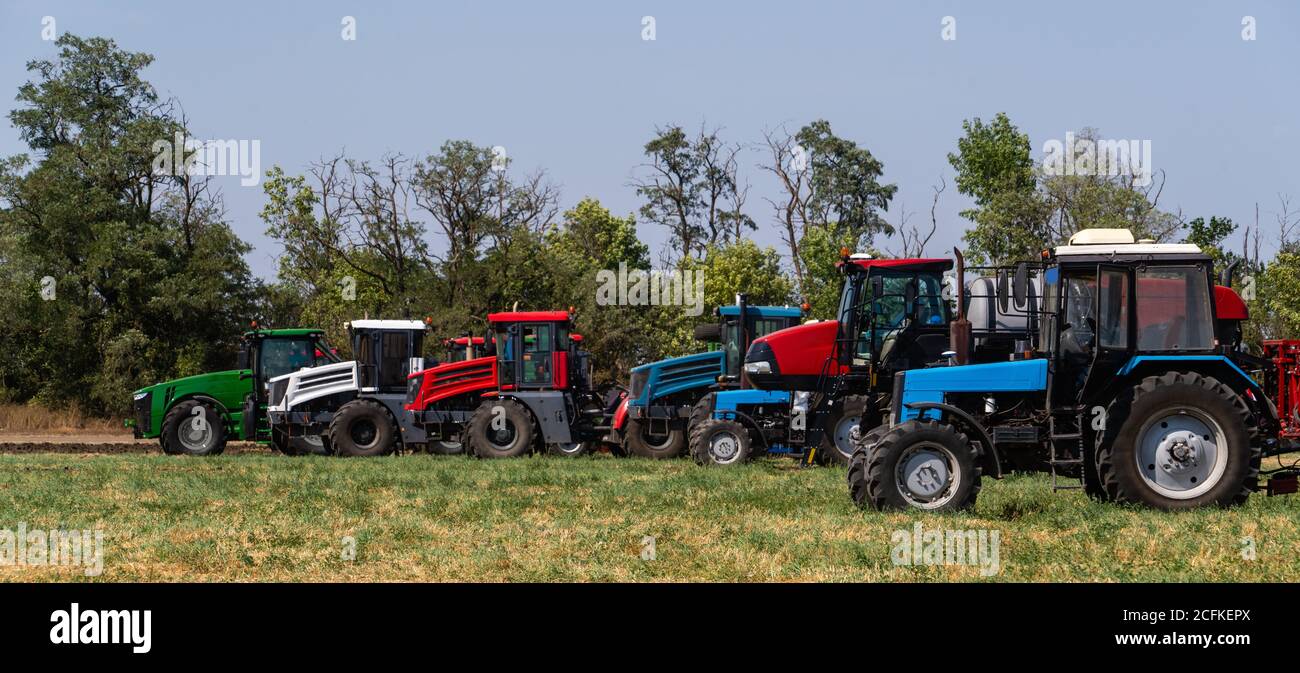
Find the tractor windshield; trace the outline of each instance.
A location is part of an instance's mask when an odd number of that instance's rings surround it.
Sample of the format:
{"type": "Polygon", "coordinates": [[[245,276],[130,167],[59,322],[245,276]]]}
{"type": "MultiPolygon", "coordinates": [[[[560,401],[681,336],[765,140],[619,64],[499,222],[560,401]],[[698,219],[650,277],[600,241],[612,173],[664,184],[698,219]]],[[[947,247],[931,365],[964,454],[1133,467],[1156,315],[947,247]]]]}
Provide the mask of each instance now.
{"type": "Polygon", "coordinates": [[[268,338],[263,340],[260,346],[260,375],[267,380],[308,367],[313,367],[340,361],[340,359],[323,339],[306,337],[298,338],[268,338]]]}
{"type": "Polygon", "coordinates": [[[1138,349],[1142,351],[1209,350],[1213,348],[1213,325],[1207,277],[1204,267],[1195,266],[1151,266],[1138,269],[1136,314],[1138,326],[1138,349]]]}
{"type": "Polygon", "coordinates": [[[901,330],[909,326],[941,327],[947,324],[947,303],[942,296],[943,282],[941,274],[872,269],[872,281],[860,289],[847,283],[841,301],[841,320],[857,325],[854,336],[853,358],[858,361],[871,361],[872,354],[881,352],[885,342],[895,336],[901,330]],[[909,306],[907,300],[909,285],[915,288],[916,298],[913,306],[909,306]]]}

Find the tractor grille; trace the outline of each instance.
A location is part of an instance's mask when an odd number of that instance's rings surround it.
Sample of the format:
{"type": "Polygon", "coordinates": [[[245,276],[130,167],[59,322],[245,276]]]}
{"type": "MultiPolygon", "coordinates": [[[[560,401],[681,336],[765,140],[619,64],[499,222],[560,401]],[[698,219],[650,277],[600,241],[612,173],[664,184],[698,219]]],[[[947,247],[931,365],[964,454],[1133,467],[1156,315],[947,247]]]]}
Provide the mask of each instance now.
{"type": "Polygon", "coordinates": [[[326,372],[306,374],[297,380],[296,391],[305,392],[318,388],[353,382],[353,370],[349,367],[326,372]]]}
{"type": "Polygon", "coordinates": [[[636,400],[640,399],[648,381],[649,375],[649,370],[632,373],[630,384],[629,399],[636,400]]]}
{"type": "Polygon", "coordinates": [[[664,367],[661,371],[658,380],[660,384],[668,385],[679,381],[704,376],[711,378],[715,378],[722,373],[717,360],[709,359],[708,360],[687,362],[664,367]]]}
{"type": "Polygon", "coordinates": [[[270,405],[279,405],[283,400],[288,388],[289,378],[271,382],[270,389],[270,405]]]}
{"type": "Polygon", "coordinates": [[[405,403],[410,404],[415,402],[419,394],[422,384],[424,378],[424,374],[418,374],[408,379],[406,395],[405,399],[405,403]]]}
{"type": "Polygon", "coordinates": [[[134,400],[133,405],[133,409],[136,426],[140,432],[150,432],[152,429],[151,423],[152,391],[145,394],[142,398],[134,400]]]}

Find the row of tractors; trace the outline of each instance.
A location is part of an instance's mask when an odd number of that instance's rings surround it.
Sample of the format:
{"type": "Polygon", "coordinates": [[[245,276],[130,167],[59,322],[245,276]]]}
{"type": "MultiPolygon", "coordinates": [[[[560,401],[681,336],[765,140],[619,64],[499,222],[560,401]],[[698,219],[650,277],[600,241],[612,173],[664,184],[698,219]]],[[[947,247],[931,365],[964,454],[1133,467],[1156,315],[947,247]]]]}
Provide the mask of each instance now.
{"type": "MultiPolygon", "coordinates": [[[[842,293],[834,320],[805,320],[804,308],[750,305],[743,293],[695,332],[710,350],[634,367],[628,387],[593,385],[588,358],[570,311],[516,311],[489,314],[486,335],[443,340],[444,358],[426,362],[427,320],[354,320],[347,326],[353,360],[342,360],[319,329],[254,329],[244,335],[238,369],[160,383],[134,393],[136,436],[157,437],[167,454],[219,454],[230,439],[264,442],[287,454],[374,456],[410,450],[504,459],[538,452],[571,457],[602,449],[651,459],[690,455],[700,465],[732,466],[766,454],[789,454],[805,464],[846,464],[849,494],[860,507],[947,510],[973,506],[983,479],[1025,470],[1050,472],[1053,488],[1082,488],[1093,498],[1169,509],[1240,503],[1257,488],[1264,458],[1294,450],[1300,434],[1300,341],[1269,341],[1256,356],[1241,344],[1246,305],[1230,287],[1231,268],[1216,286],[1212,260],[1193,245],[1135,241],[1127,230],[1084,230],[1037,260],[1003,268],[968,268],[957,250],[954,259],[875,259],[842,251],[842,293]]],[[[1282,466],[1267,472],[1269,493],[1295,491],[1296,470],[1282,466]]]]}

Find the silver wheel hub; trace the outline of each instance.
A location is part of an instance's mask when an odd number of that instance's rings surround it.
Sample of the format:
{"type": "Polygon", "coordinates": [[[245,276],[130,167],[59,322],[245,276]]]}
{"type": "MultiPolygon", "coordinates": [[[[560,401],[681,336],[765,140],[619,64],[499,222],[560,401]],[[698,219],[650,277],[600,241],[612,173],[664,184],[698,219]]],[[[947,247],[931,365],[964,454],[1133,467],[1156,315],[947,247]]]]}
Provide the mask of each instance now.
{"type": "Polygon", "coordinates": [[[936,444],[924,443],[908,448],[898,460],[896,477],[899,492],[915,506],[925,509],[939,508],[951,499],[960,483],[961,475],[954,458],[947,449],[936,444]]]}
{"type": "Polygon", "coordinates": [[[738,438],[733,434],[729,432],[722,432],[714,435],[710,440],[710,452],[717,462],[722,463],[730,462],[736,459],[739,453],[740,444],[738,438]]]}
{"type": "Polygon", "coordinates": [[[1160,495],[1173,499],[1189,499],[1194,498],[1214,487],[1225,472],[1228,455],[1225,435],[1214,420],[1194,409],[1182,409],[1172,413],[1158,414],[1142,428],[1135,453],[1139,474],[1147,486],[1160,495]]]}
{"type": "Polygon", "coordinates": [[[836,449],[845,456],[852,456],[860,434],[860,416],[852,416],[843,418],[836,424],[833,442],[836,449]]]}
{"type": "Polygon", "coordinates": [[[179,433],[179,441],[188,449],[194,451],[203,450],[207,448],[213,434],[211,426],[206,421],[206,419],[202,419],[197,423],[186,421],[179,433]]]}

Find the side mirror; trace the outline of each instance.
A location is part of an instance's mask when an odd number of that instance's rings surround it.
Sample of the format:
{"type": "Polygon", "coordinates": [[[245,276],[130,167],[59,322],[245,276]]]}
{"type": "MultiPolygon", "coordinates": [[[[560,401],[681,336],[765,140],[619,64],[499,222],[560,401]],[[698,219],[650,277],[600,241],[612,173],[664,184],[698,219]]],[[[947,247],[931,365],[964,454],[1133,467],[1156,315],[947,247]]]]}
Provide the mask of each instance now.
{"type": "Polygon", "coordinates": [[[1012,289],[1013,303],[1017,310],[1023,310],[1027,309],[1027,303],[1029,280],[1028,264],[1022,261],[1016,268],[1012,289]]]}
{"type": "Polygon", "coordinates": [[[1010,312],[1010,294],[1008,272],[1006,269],[999,269],[996,273],[995,281],[996,285],[995,290],[999,313],[1006,314],[1010,312]]]}

